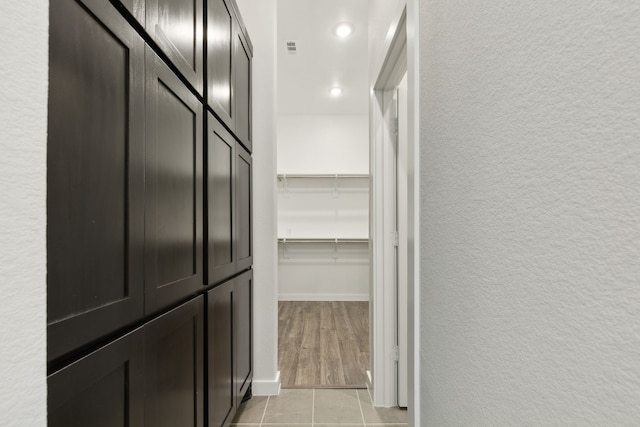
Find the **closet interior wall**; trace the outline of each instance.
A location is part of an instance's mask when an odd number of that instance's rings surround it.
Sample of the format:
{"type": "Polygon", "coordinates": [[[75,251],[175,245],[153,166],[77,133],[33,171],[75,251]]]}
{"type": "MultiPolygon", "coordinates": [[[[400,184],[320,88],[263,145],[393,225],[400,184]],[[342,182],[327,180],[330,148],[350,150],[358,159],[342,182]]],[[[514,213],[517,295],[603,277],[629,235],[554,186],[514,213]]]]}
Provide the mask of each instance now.
{"type": "Polygon", "coordinates": [[[47,184],[48,426],[222,426],[230,423],[241,400],[250,393],[252,377],[252,192],[251,75],[252,46],[234,0],[60,0],[50,11],[50,40],[47,184]]]}
{"type": "Polygon", "coordinates": [[[368,211],[369,200],[368,157],[368,115],[281,115],[278,119],[278,179],[279,301],[369,301],[368,211]]]}

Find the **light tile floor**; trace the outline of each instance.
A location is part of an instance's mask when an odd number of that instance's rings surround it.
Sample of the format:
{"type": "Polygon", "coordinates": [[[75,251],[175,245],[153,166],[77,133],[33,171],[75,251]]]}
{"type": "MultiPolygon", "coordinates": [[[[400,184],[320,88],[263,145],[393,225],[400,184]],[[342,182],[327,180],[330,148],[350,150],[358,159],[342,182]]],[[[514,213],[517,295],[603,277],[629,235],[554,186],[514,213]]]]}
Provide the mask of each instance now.
{"type": "Polygon", "coordinates": [[[407,411],[399,408],[377,408],[372,406],[369,391],[362,389],[283,389],[280,395],[268,397],[256,396],[241,405],[236,416],[231,425],[236,426],[304,427],[315,426],[322,427],[339,426],[343,427],[354,426],[407,426],[407,411]]]}

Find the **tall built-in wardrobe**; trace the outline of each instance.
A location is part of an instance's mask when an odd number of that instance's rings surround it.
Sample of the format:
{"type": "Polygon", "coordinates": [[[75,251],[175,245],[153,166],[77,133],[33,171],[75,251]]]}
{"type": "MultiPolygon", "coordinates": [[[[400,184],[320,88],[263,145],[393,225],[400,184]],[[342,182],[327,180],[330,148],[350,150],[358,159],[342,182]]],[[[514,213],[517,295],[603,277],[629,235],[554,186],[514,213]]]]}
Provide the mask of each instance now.
{"type": "Polygon", "coordinates": [[[250,394],[252,375],[252,271],[251,44],[234,0],[57,0],[51,2],[47,184],[48,421],[50,426],[121,426],[176,427],[229,425],[241,400],[250,394]]]}

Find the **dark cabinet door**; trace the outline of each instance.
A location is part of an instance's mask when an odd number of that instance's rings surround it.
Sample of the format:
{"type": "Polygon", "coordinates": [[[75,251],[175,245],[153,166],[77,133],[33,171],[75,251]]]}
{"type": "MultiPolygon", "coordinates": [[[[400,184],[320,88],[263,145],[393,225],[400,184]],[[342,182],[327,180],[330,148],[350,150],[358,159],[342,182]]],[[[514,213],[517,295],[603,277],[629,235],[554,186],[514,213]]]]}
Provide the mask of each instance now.
{"type": "Polygon", "coordinates": [[[252,263],[252,159],[249,153],[241,146],[237,145],[235,184],[236,198],[236,267],[237,271],[241,271],[250,267],[252,263]]]}
{"type": "Polygon", "coordinates": [[[144,166],[144,42],[109,2],[97,0],[60,0],[51,8],[50,25],[49,107],[47,165],[47,249],[48,361],[53,360],[130,323],[143,314],[144,166]]]}
{"type": "Polygon", "coordinates": [[[235,115],[235,133],[241,143],[250,151],[252,150],[252,137],[251,132],[252,110],[251,99],[252,85],[251,81],[252,77],[252,49],[250,43],[243,33],[239,28],[236,32],[233,63],[234,67],[234,92],[233,96],[235,103],[234,109],[235,115]]]}
{"type": "Polygon", "coordinates": [[[250,267],[252,262],[252,159],[250,155],[214,117],[209,115],[208,131],[207,172],[208,269],[208,284],[214,284],[250,267]]]}
{"type": "Polygon", "coordinates": [[[48,427],[144,427],[144,401],[142,377],[143,363],[143,349],[142,330],[139,329],[94,352],[48,377],[48,427]]]}
{"type": "Polygon", "coordinates": [[[236,399],[238,406],[241,400],[246,393],[250,384],[252,376],[252,296],[253,274],[252,270],[249,270],[234,279],[233,298],[233,319],[235,347],[234,350],[235,374],[235,387],[236,399]]]}
{"type": "Polygon", "coordinates": [[[203,427],[204,402],[203,395],[203,354],[204,326],[203,297],[201,296],[172,310],[144,326],[145,395],[145,425],[156,427],[203,427]]]}
{"type": "Polygon", "coordinates": [[[146,227],[145,268],[145,312],[149,313],[176,302],[201,289],[203,284],[202,265],[202,106],[198,100],[149,48],[147,52],[146,135],[146,199],[145,222],[146,227]]]}
{"type": "Polygon", "coordinates": [[[208,0],[207,5],[207,83],[208,87],[207,98],[208,104],[220,120],[230,129],[234,129],[233,91],[234,81],[234,74],[232,65],[233,51],[233,43],[235,35],[235,17],[231,6],[227,0],[208,0]]]}
{"type": "Polygon", "coordinates": [[[207,207],[208,235],[208,284],[215,284],[233,275],[236,271],[235,238],[235,204],[234,177],[236,164],[235,159],[235,150],[236,142],[229,132],[209,113],[208,120],[207,165],[207,207]]]}
{"type": "Polygon", "coordinates": [[[233,281],[229,281],[218,286],[207,293],[208,354],[208,427],[218,427],[229,424],[235,410],[235,404],[236,386],[234,381],[233,314],[233,281]]]}
{"type": "Polygon", "coordinates": [[[146,20],[145,27],[147,32],[173,64],[199,94],[203,94],[203,0],[146,0],[146,20]]]}
{"type": "Polygon", "coordinates": [[[228,425],[241,401],[248,389],[252,378],[252,284],[253,272],[250,270],[216,287],[207,293],[208,355],[208,399],[209,427],[228,425]]]}

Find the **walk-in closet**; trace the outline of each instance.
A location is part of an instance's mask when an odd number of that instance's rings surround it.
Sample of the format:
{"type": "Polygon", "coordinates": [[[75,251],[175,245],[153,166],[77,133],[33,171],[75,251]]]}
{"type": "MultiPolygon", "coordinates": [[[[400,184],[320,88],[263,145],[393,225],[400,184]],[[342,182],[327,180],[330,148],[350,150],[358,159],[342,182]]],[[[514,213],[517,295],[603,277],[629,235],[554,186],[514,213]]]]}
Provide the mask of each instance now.
{"type": "Polygon", "coordinates": [[[366,0],[316,2],[309,0],[279,0],[278,5],[278,73],[277,167],[278,309],[278,359],[282,388],[365,388],[369,366],[369,148],[367,33],[368,4],[366,0]]]}

